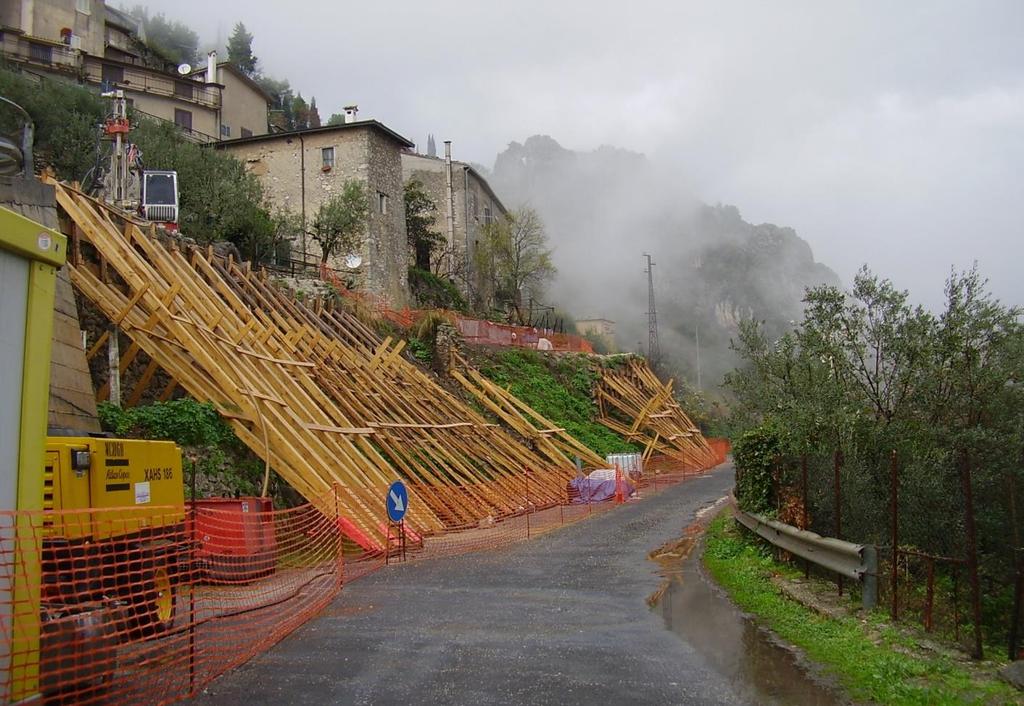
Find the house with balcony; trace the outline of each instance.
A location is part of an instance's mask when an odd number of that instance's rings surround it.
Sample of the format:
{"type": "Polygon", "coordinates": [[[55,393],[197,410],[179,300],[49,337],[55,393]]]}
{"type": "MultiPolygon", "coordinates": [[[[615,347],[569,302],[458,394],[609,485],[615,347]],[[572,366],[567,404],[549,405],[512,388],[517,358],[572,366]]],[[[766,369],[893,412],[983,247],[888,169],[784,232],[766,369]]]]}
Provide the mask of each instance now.
{"type": "MultiPolygon", "coordinates": [[[[217,82],[218,76],[227,75],[231,70],[178,71],[178,67],[149,49],[142,40],[139,20],[98,0],[12,0],[0,6],[0,49],[7,60],[33,73],[61,76],[102,89],[122,89],[134,109],[147,116],[174,123],[190,138],[199,142],[213,142],[231,135],[233,124],[239,131],[243,125],[255,135],[267,132],[267,110],[269,98],[254,82],[241,80],[232,74],[229,85],[217,82]],[[225,103],[226,89],[229,103],[225,103]]],[[[207,66],[219,67],[214,54],[207,66]]]]}
{"type": "Polygon", "coordinates": [[[263,135],[269,132],[269,112],[273,98],[251,78],[231,63],[227,62],[216,63],[214,54],[214,61],[208,62],[207,66],[193,72],[190,77],[202,84],[212,83],[221,87],[221,110],[218,137],[223,140],[263,135]]]}

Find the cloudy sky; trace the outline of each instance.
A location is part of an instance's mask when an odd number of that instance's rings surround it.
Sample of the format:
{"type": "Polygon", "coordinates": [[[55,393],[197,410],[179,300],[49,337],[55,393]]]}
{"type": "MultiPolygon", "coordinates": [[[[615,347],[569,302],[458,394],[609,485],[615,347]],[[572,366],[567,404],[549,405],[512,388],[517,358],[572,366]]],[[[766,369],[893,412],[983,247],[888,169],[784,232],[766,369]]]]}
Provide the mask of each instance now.
{"type": "Polygon", "coordinates": [[[748,220],[792,226],[811,243],[816,256],[847,280],[865,261],[928,305],[938,304],[949,267],[967,267],[976,260],[999,298],[1024,305],[1024,2],[837,2],[605,2],[520,0],[514,3],[275,1],[150,0],[149,7],[192,25],[208,43],[224,39],[238,19],[255,35],[254,48],[264,73],[287,78],[306,98],[315,95],[323,119],[349,102],[423,146],[428,132],[453,141],[456,157],[490,166],[507,143],[538,133],[551,135],[566,147],[585,151],[606,143],[644,153],[677,185],[709,202],[733,202],[748,220]]]}

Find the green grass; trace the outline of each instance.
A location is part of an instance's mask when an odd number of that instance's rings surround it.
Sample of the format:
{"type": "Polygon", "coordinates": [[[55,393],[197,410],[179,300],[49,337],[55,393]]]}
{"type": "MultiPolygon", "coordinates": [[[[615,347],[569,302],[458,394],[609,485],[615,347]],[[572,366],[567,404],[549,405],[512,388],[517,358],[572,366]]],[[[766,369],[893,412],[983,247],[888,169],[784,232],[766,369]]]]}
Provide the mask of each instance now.
{"type": "Polygon", "coordinates": [[[593,389],[596,382],[596,373],[592,370],[589,358],[584,355],[571,355],[548,357],[534,351],[513,349],[495,353],[476,361],[483,375],[512,393],[539,413],[558,425],[586,446],[602,456],[612,453],[638,450],[636,446],[629,443],[596,420],[597,408],[593,401],[593,389]]]}
{"type": "Polygon", "coordinates": [[[785,597],[770,581],[771,574],[797,572],[774,561],[765,547],[737,527],[730,513],[723,513],[709,525],[703,560],[710,574],[742,609],[756,615],[759,620],[782,638],[796,645],[840,682],[854,699],[886,704],[1020,704],[1022,695],[1011,687],[995,679],[983,679],[948,657],[929,653],[913,652],[914,638],[887,625],[880,614],[873,614],[863,621],[853,617],[827,618],[785,597]]]}

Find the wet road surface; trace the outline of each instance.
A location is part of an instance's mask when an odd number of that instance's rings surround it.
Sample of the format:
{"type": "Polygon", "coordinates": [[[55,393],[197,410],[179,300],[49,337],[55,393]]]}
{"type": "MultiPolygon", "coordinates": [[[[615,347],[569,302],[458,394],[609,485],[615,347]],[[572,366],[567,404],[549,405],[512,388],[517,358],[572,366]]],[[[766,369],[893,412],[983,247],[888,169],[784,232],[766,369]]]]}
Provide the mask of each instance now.
{"type": "Polygon", "coordinates": [[[646,601],[662,584],[658,566],[648,559],[649,552],[681,534],[697,512],[725,495],[733,484],[732,467],[724,466],[709,474],[680,484],[657,495],[529,541],[501,549],[382,570],[349,585],[328,609],[263,655],[212,683],[195,702],[202,704],[581,704],[744,704],[761,702],[743,674],[726,668],[671,630],[646,601]]]}
{"type": "Polygon", "coordinates": [[[733,689],[746,700],[767,706],[797,704],[804,706],[837,706],[846,702],[824,683],[809,676],[807,667],[796,654],[779,643],[740,612],[706,574],[700,563],[700,546],[686,560],[677,560],[675,570],[668,572],[669,584],[652,609],[663,618],[667,628],[697,647],[715,671],[728,680],[733,689]]]}

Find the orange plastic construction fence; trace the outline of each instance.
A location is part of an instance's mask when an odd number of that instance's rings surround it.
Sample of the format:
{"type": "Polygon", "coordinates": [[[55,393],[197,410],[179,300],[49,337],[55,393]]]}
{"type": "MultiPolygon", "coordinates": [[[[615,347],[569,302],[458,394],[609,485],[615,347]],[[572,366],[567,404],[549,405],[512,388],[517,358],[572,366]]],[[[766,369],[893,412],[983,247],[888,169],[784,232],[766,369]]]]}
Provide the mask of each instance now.
{"type": "MultiPolygon", "coordinates": [[[[550,329],[528,326],[518,326],[465,317],[448,311],[460,333],[466,341],[473,344],[528,348],[546,350],[594,353],[592,344],[583,337],[572,334],[557,333],[550,329]]],[[[427,312],[423,310],[408,309],[392,310],[385,301],[367,292],[361,292],[348,289],[335,270],[321,263],[320,270],[321,279],[332,284],[339,293],[355,301],[359,301],[372,310],[379,316],[403,328],[409,328],[427,312]]]]}
{"type": "Polygon", "coordinates": [[[468,343],[513,347],[522,347],[534,349],[593,353],[593,348],[589,341],[577,335],[556,333],[548,329],[534,327],[499,324],[488,321],[461,317],[455,317],[456,327],[468,343]],[[547,341],[546,345],[541,339],[547,341]]]}
{"type": "Polygon", "coordinates": [[[708,445],[714,453],[716,458],[716,465],[723,463],[731,451],[731,443],[728,438],[712,437],[706,437],[706,441],[708,445]]]}
{"type": "Polygon", "coordinates": [[[342,588],[341,539],[337,521],[309,505],[273,512],[265,499],[243,499],[201,502],[184,507],[108,508],[77,511],[0,513],[0,660],[4,666],[2,688],[6,702],[42,695],[47,700],[75,703],[168,703],[187,697],[219,674],[264,651],[325,606],[342,588]]]}
{"type": "Polygon", "coordinates": [[[666,457],[650,459],[643,475],[627,477],[636,492],[598,503],[573,502],[568,484],[560,501],[537,500],[527,475],[520,512],[502,518],[485,517],[473,525],[425,537],[399,525],[388,527],[388,550],[368,553],[344,534],[346,519],[309,505],[274,511],[266,498],[200,499],[183,507],[108,508],[73,511],[0,512],[0,689],[8,702],[36,696],[68,703],[169,703],[194,695],[215,677],[261,653],[324,608],[340,591],[344,580],[354,580],[394,562],[413,561],[490,549],[535,537],[654,494],[702,471],[666,457]]]}

